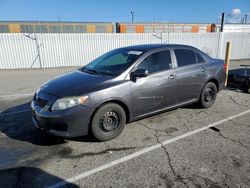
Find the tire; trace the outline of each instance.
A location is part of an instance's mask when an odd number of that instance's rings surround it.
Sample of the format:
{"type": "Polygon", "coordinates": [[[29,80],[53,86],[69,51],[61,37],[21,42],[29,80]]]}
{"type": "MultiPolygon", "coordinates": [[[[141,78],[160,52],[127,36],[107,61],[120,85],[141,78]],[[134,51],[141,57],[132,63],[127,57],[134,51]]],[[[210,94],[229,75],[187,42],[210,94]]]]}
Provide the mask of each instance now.
{"type": "Polygon", "coordinates": [[[94,115],[91,124],[91,129],[94,136],[97,140],[102,141],[106,141],[111,140],[119,136],[122,131],[123,130],[126,123],[126,115],[124,110],[120,105],[113,103],[108,103],[99,108],[94,115]]]}
{"type": "Polygon", "coordinates": [[[202,108],[207,108],[211,107],[214,103],[216,99],[217,95],[217,88],[215,84],[216,83],[210,82],[208,82],[204,87],[202,90],[201,94],[200,95],[200,99],[199,103],[202,108]]]}

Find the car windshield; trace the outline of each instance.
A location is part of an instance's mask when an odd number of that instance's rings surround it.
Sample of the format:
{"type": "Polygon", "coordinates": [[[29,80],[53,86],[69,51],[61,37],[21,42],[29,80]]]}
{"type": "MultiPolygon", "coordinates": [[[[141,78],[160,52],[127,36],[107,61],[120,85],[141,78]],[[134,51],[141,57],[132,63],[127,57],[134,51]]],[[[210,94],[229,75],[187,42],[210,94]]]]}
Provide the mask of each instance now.
{"type": "Polygon", "coordinates": [[[109,52],[101,56],[94,60],[84,67],[83,66],[82,71],[92,74],[108,75],[113,76],[118,76],[128,68],[141,56],[143,52],[141,51],[129,49],[117,49],[109,52]]]}

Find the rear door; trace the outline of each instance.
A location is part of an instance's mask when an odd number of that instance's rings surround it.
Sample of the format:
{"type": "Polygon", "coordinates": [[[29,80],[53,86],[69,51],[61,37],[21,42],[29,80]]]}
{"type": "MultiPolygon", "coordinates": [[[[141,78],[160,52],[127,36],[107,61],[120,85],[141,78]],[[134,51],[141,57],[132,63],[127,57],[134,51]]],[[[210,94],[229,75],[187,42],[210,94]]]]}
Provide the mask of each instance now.
{"type": "Polygon", "coordinates": [[[174,53],[176,58],[177,64],[178,86],[178,94],[177,103],[184,103],[190,101],[190,100],[199,99],[200,94],[203,86],[207,79],[207,65],[201,55],[197,52],[191,49],[186,49],[182,48],[184,49],[174,49],[174,53]]]}
{"type": "Polygon", "coordinates": [[[137,69],[144,69],[148,70],[149,74],[147,77],[141,78],[136,79],[136,81],[131,81],[132,98],[133,102],[134,110],[134,116],[136,117],[144,115],[176,104],[177,84],[176,70],[171,68],[173,67],[171,55],[170,50],[162,50],[153,53],[149,55],[133,69],[133,71],[137,69]]]}

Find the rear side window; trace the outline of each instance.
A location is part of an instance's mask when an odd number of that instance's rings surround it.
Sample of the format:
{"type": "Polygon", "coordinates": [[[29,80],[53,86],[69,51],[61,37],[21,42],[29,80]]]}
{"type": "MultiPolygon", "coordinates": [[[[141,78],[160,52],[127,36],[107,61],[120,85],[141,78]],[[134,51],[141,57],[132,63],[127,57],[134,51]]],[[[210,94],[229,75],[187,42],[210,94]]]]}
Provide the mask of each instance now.
{"type": "Polygon", "coordinates": [[[174,51],[175,53],[178,65],[178,67],[189,65],[191,65],[197,63],[196,56],[195,52],[191,50],[183,49],[175,49],[174,51]]]}
{"type": "Polygon", "coordinates": [[[149,73],[159,72],[160,71],[170,69],[172,64],[171,59],[170,51],[169,50],[165,50],[163,51],[157,52],[150,55],[143,60],[137,67],[137,69],[144,69],[148,70],[149,73]]]}

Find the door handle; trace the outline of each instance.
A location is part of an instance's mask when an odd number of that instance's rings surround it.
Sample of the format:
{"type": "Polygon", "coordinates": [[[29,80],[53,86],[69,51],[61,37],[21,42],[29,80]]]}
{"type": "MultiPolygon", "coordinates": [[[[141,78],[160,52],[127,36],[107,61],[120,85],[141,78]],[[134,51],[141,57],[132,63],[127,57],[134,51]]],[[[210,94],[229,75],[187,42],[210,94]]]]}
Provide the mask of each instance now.
{"type": "Polygon", "coordinates": [[[203,67],[202,69],[201,67],[201,72],[206,72],[207,69],[203,67]]]}
{"type": "Polygon", "coordinates": [[[171,80],[175,79],[176,75],[171,75],[167,78],[171,80]]]}

